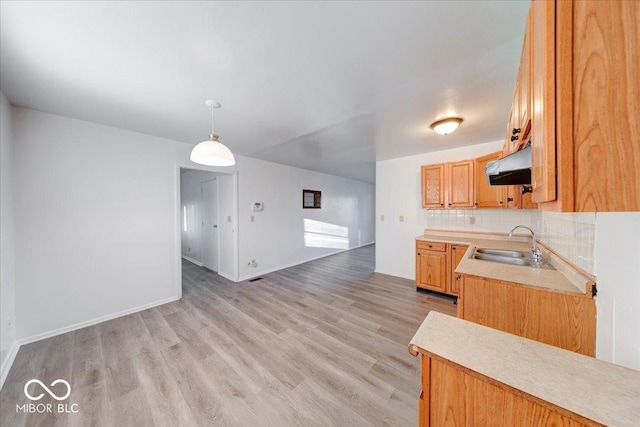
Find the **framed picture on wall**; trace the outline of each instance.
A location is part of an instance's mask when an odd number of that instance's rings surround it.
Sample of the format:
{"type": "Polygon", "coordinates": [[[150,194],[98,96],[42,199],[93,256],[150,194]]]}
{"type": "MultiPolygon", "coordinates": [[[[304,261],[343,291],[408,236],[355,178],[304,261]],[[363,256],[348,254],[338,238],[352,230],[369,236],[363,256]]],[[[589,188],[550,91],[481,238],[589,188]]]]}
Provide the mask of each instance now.
{"type": "Polygon", "coordinates": [[[302,207],[306,209],[308,208],[315,209],[321,209],[321,191],[303,189],[302,207]]]}

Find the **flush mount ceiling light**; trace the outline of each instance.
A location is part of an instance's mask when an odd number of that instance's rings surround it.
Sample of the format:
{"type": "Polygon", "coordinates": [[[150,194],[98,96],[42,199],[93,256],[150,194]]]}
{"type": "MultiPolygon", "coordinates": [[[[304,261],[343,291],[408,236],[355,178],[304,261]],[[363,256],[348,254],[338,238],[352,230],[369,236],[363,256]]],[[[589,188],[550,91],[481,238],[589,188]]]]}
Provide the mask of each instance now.
{"type": "Polygon", "coordinates": [[[456,130],[463,120],[460,118],[445,118],[447,119],[440,120],[433,123],[430,126],[435,132],[441,135],[448,135],[456,130]]]}
{"type": "Polygon", "coordinates": [[[204,103],[211,108],[212,131],[209,135],[209,139],[198,144],[193,149],[190,156],[190,160],[196,163],[211,166],[231,166],[235,164],[235,159],[233,154],[225,145],[218,141],[219,136],[214,132],[214,119],[213,115],[214,109],[220,108],[221,104],[212,100],[208,100],[204,103]]]}

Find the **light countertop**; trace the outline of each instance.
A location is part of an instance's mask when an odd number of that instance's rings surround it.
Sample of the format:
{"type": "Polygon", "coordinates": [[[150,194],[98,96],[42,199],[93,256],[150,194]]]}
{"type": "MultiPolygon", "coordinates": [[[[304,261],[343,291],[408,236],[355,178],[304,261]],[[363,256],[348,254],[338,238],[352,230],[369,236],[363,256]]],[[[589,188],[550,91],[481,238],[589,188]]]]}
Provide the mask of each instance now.
{"type": "Polygon", "coordinates": [[[488,248],[527,251],[531,251],[531,239],[520,235],[512,240],[503,235],[454,232],[425,230],[425,234],[417,237],[416,241],[427,241],[466,245],[470,247],[454,272],[512,282],[567,293],[574,293],[587,295],[587,291],[591,289],[591,280],[570,266],[550,252],[542,248],[544,259],[551,263],[556,269],[552,270],[505,264],[473,259],[471,255],[475,248],[488,248]]]}
{"type": "Polygon", "coordinates": [[[630,369],[490,328],[440,313],[431,311],[409,344],[409,352],[414,356],[420,353],[445,359],[472,371],[599,423],[611,426],[637,426],[640,419],[640,371],[630,369]]]}

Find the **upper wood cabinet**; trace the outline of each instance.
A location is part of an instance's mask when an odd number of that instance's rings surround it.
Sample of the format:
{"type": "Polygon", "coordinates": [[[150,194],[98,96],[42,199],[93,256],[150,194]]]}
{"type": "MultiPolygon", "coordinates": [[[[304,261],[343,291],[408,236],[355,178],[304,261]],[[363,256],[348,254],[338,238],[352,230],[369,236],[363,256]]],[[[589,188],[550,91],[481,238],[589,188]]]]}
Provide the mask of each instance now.
{"type": "Polygon", "coordinates": [[[452,208],[463,207],[473,207],[474,187],[473,160],[463,160],[465,161],[422,166],[421,171],[422,203],[422,207],[427,208],[441,208],[448,207],[452,208]]]}
{"type": "Polygon", "coordinates": [[[532,94],[531,112],[532,126],[532,172],[533,200],[540,203],[540,209],[562,211],[640,211],[640,120],[640,56],[638,52],[640,41],[640,2],[619,0],[601,1],[557,1],[533,0],[531,11],[531,72],[532,94]]]}
{"type": "Polygon", "coordinates": [[[448,177],[446,199],[447,206],[452,208],[465,207],[474,207],[474,160],[466,160],[447,164],[448,173],[448,177]]]}
{"type": "Polygon", "coordinates": [[[485,174],[485,167],[489,162],[497,160],[502,157],[502,152],[495,152],[474,159],[475,163],[475,197],[474,206],[481,208],[502,207],[504,204],[504,186],[491,186],[487,181],[485,174]]]}
{"type": "Polygon", "coordinates": [[[445,206],[444,182],[445,178],[445,163],[423,166],[422,165],[421,172],[422,202],[422,207],[427,208],[440,208],[445,206]]]}
{"type": "Polygon", "coordinates": [[[504,151],[505,155],[518,151],[527,141],[530,132],[531,124],[531,119],[530,115],[531,107],[531,75],[530,71],[531,67],[531,14],[529,13],[527,17],[527,21],[516,85],[512,102],[511,112],[509,118],[505,140],[504,151]]]}

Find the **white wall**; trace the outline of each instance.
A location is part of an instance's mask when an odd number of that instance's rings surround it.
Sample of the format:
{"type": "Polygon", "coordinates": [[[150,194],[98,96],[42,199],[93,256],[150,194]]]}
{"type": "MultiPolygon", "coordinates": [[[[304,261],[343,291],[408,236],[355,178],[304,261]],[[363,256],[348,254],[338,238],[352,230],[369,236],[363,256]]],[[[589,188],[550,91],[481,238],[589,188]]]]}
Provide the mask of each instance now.
{"type": "Polygon", "coordinates": [[[176,183],[176,157],[189,146],[178,142],[17,107],[14,112],[15,157],[14,170],[15,195],[16,265],[16,281],[21,284],[16,290],[18,338],[22,339],[64,330],[107,316],[177,298],[175,234],[178,226],[175,213],[176,183]]]}
{"type": "Polygon", "coordinates": [[[181,188],[182,224],[186,224],[186,228],[181,226],[181,252],[183,257],[200,265],[203,263],[203,241],[204,235],[202,227],[202,182],[215,179],[217,174],[209,172],[194,170],[181,171],[181,188]]]}
{"type": "Polygon", "coordinates": [[[374,212],[375,208],[374,185],[367,183],[249,158],[237,157],[239,187],[240,271],[241,279],[247,278],[347,249],[373,243],[375,239],[374,212]],[[303,188],[322,191],[322,209],[302,209],[302,192],[303,188]],[[251,207],[253,202],[264,202],[264,211],[252,212],[251,207]],[[254,269],[246,264],[254,258],[258,266],[254,269]],[[249,220],[253,214],[255,221],[249,220]]]}
{"type": "Polygon", "coordinates": [[[423,165],[474,158],[489,153],[502,150],[503,140],[470,146],[376,162],[376,271],[382,273],[411,279],[415,279],[415,253],[414,240],[427,226],[428,214],[434,211],[421,208],[421,184],[420,167],[423,165]],[[404,216],[404,221],[400,223],[399,216],[404,216]],[[384,222],[379,218],[384,215],[384,222]]]}
{"type": "Polygon", "coordinates": [[[12,159],[13,155],[12,132],[12,109],[4,95],[0,92],[0,221],[0,388],[5,379],[18,347],[16,337],[15,273],[14,266],[14,184],[12,172],[13,168],[12,159]]]}
{"type": "Polygon", "coordinates": [[[595,264],[598,293],[596,300],[597,312],[596,354],[598,358],[640,371],[640,212],[630,212],[628,213],[597,213],[595,231],[595,264]]]}
{"type": "MultiPolygon", "coordinates": [[[[15,244],[16,292],[17,338],[24,342],[66,331],[107,318],[177,298],[180,294],[180,228],[178,167],[188,165],[192,145],[22,108],[14,108],[14,135],[15,235],[20,237],[15,244]]],[[[239,187],[239,206],[221,206],[221,215],[233,217],[220,231],[240,240],[240,269],[231,256],[220,260],[220,270],[239,272],[240,276],[249,277],[374,241],[374,185],[239,156],[237,166],[227,170],[238,175],[220,175],[229,181],[228,188],[239,187]],[[319,210],[302,210],[301,203],[303,187],[323,191],[323,208],[319,210]],[[254,200],[266,203],[264,212],[251,212],[250,205],[254,200]],[[305,243],[305,219],[324,228],[308,230],[305,243]],[[258,262],[257,269],[245,265],[251,258],[258,262]],[[325,245],[330,247],[310,247],[309,240],[325,245]]]]}

